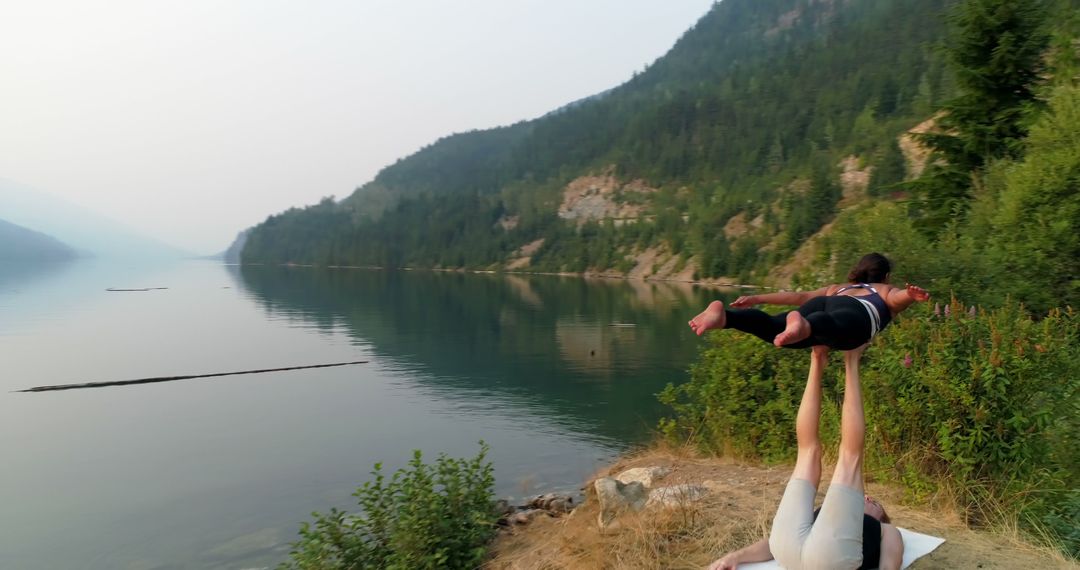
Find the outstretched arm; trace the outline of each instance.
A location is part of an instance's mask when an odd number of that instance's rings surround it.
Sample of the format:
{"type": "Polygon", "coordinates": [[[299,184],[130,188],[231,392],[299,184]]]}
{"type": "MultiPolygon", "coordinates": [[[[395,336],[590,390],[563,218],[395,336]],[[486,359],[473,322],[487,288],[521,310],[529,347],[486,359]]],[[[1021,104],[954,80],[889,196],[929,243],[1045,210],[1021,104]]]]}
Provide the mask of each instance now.
{"type": "Polygon", "coordinates": [[[915,302],[922,302],[930,299],[930,293],[921,287],[911,284],[906,284],[904,289],[894,288],[889,291],[886,301],[887,304],[894,315],[899,313],[906,309],[915,302]]]}
{"type": "Polygon", "coordinates": [[[813,298],[826,295],[828,291],[828,286],[814,291],[802,292],[779,292],[756,295],[741,296],[731,303],[730,307],[746,307],[758,304],[765,304],[799,306],[813,298]]]}
{"type": "Polygon", "coordinates": [[[753,544],[728,554],[712,563],[707,570],[736,570],[739,564],[757,562],[762,562],[774,559],[768,544],[768,539],[761,539],[753,544]]]}

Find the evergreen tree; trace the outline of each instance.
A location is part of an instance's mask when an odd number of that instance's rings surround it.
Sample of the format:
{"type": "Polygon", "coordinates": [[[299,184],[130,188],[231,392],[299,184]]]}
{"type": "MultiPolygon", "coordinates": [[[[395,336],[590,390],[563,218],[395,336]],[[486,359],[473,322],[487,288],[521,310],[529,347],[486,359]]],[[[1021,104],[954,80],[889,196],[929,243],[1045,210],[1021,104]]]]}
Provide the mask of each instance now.
{"type": "Polygon", "coordinates": [[[897,140],[891,140],[880,153],[874,163],[868,190],[871,196],[880,197],[888,194],[904,181],[906,174],[906,163],[897,140]]]}
{"type": "Polygon", "coordinates": [[[974,176],[992,159],[1019,157],[1028,127],[1031,108],[1036,104],[1035,90],[1042,68],[1042,57],[1050,39],[1044,28],[1046,10],[1042,0],[963,0],[949,16],[952,32],[946,51],[960,94],[942,105],[937,132],[919,135],[935,151],[930,164],[922,177],[911,184],[923,201],[924,226],[936,230],[955,214],[966,211],[974,176]]]}

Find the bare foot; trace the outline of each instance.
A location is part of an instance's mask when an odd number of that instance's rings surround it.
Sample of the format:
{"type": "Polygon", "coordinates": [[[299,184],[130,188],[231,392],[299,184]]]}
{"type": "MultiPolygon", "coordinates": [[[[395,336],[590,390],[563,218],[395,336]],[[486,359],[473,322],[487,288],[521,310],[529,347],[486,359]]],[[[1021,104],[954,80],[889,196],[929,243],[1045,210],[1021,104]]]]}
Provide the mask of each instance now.
{"type": "Polygon", "coordinates": [[[786,321],[786,329],[774,338],[774,345],[778,347],[798,342],[809,337],[811,332],[810,325],[802,315],[797,311],[791,311],[787,314],[786,321]]]}
{"type": "Polygon", "coordinates": [[[701,313],[688,322],[691,329],[699,336],[712,329],[723,329],[726,323],[726,315],[724,311],[723,303],[719,301],[714,301],[701,313]]]}

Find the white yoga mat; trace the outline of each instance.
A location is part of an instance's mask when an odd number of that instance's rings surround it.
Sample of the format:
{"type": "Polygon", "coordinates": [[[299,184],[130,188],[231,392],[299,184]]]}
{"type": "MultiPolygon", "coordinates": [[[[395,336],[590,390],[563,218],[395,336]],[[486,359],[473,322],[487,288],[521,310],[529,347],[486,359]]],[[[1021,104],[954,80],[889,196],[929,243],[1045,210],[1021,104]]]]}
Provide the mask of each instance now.
{"type": "MultiPolygon", "coordinates": [[[[928,554],[944,543],[945,539],[915,532],[899,527],[904,546],[902,568],[907,568],[919,558],[928,554]]],[[[773,559],[772,561],[746,564],[739,564],[739,570],[781,570],[781,566],[773,559]]]]}

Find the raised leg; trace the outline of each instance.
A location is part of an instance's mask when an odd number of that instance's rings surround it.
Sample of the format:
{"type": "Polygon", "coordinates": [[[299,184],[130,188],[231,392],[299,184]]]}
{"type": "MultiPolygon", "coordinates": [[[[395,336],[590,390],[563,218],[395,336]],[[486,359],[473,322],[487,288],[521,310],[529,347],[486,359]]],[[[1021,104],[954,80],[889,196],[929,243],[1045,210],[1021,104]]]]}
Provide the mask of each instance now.
{"type": "Polygon", "coordinates": [[[841,422],[841,440],[837,467],[816,521],[803,544],[802,563],[812,568],[856,568],[862,563],[864,496],[862,474],[862,458],[864,445],[865,427],[859,378],[859,361],[865,346],[845,352],[845,390],[841,422]]]}
{"type": "Polygon", "coordinates": [[[865,441],[865,420],[861,394],[859,367],[861,356],[866,347],[864,345],[856,349],[844,352],[845,366],[845,387],[841,421],[841,439],[836,469],[832,480],[832,484],[838,484],[855,489],[861,493],[864,488],[862,473],[862,464],[865,441]]]}
{"type": "Polygon", "coordinates": [[[821,474],[821,460],[822,448],[819,435],[819,423],[822,393],[821,380],[824,368],[827,362],[828,348],[818,346],[813,349],[808,380],[797,415],[796,430],[798,445],[797,462],[774,517],[769,539],[769,549],[774,558],[784,567],[796,567],[800,564],[802,544],[814,526],[813,509],[814,499],[821,474]]]}
{"type": "Polygon", "coordinates": [[[798,449],[797,461],[791,478],[808,480],[816,489],[820,483],[822,447],[819,434],[819,422],[821,410],[823,372],[828,360],[828,348],[821,346],[813,347],[808,379],[797,415],[796,430],[798,449]]]}

